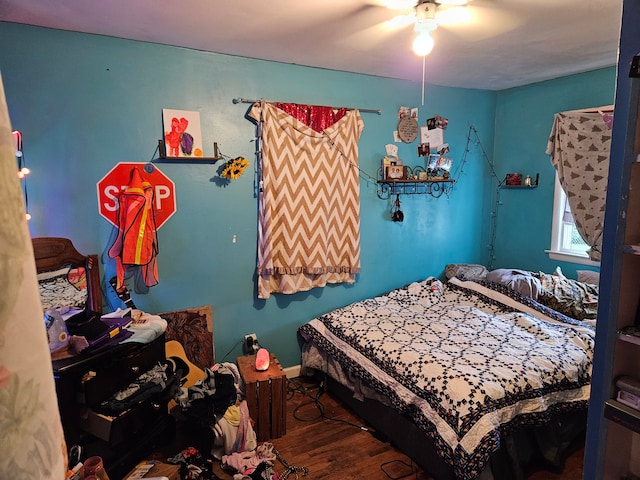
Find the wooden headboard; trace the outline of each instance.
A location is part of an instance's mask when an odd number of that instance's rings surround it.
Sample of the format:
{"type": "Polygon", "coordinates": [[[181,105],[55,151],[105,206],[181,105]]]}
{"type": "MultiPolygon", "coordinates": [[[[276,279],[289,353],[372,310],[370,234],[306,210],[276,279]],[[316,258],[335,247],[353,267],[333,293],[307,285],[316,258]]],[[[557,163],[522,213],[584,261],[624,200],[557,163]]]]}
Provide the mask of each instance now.
{"type": "Polygon", "coordinates": [[[84,266],[87,270],[88,306],[92,311],[102,313],[102,299],[100,283],[100,277],[98,257],[96,254],[86,255],[79,253],[70,240],[66,238],[50,237],[39,237],[32,239],[35,260],[37,272],[40,273],[57,269],[69,264],[79,266],[84,266]]]}

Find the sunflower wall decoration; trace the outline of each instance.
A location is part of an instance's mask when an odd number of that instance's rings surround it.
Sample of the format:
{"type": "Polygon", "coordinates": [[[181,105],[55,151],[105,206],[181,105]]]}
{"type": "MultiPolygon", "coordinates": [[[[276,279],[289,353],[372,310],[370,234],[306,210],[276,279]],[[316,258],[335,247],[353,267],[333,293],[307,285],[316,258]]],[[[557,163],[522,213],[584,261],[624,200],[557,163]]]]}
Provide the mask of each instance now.
{"type": "Polygon", "coordinates": [[[229,180],[235,180],[239,178],[244,172],[249,165],[249,161],[243,157],[237,157],[226,162],[222,169],[221,176],[229,180]]]}

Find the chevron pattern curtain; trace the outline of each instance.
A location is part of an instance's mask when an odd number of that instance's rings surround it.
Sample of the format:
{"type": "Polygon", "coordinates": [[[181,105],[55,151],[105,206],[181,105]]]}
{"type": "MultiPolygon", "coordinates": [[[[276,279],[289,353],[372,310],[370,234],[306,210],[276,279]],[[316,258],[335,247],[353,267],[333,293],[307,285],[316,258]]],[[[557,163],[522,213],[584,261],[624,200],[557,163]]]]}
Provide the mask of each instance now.
{"type": "Polygon", "coordinates": [[[258,263],[258,298],[267,299],[273,293],[290,294],[324,286],[328,283],[354,283],[360,270],[360,209],[358,163],[358,142],[364,125],[358,110],[349,110],[334,123],[318,131],[270,103],[264,101],[254,104],[249,114],[260,126],[261,154],[261,192],[259,202],[258,263]]]}

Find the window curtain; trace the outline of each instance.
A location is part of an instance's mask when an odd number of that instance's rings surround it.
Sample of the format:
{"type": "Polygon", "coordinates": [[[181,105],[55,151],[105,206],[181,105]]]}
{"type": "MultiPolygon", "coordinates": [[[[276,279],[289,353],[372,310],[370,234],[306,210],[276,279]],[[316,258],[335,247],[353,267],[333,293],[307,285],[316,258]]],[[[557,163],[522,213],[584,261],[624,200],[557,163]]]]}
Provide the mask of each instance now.
{"type": "Polygon", "coordinates": [[[567,197],[576,227],[584,240],[590,247],[588,253],[591,260],[599,261],[601,256],[602,239],[611,139],[611,127],[612,115],[599,111],[589,112],[571,111],[556,114],[547,147],[546,153],[551,156],[551,162],[556,169],[560,183],[567,197]]]}
{"type": "Polygon", "coordinates": [[[17,165],[7,106],[1,79],[0,80],[0,202],[2,209],[0,228],[0,283],[3,291],[0,300],[0,433],[0,479],[28,478],[47,480],[57,480],[66,478],[67,464],[66,445],[60,418],[54,380],[52,373],[51,358],[39,291],[33,250],[26,219],[24,200],[17,174],[17,165]]]}
{"type": "Polygon", "coordinates": [[[364,124],[358,111],[290,104],[274,104],[262,101],[253,105],[248,115],[258,124],[261,155],[258,231],[258,298],[267,299],[273,293],[289,294],[324,286],[328,283],[354,283],[360,270],[360,210],[358,156],[358,143],[364,124]]]}

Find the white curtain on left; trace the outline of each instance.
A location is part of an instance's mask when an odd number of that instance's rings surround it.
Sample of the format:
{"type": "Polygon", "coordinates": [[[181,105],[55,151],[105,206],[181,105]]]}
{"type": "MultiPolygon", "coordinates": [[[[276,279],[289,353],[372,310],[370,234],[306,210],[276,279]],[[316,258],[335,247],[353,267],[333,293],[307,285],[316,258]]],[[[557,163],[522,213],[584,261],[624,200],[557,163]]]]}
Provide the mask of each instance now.
{"type": "Polygon", "coordinates": [[[0,77],[0,206],[0,283],[2,290],[0,297],[0,453],[0,479],[14,479],[63,480],[66,475],[67,462],[66,447],[58,407],[49,348],[40,299],[32,246],[26,222],[24,202],[17,174],[17,165],[3,85],[0,77]]]}

